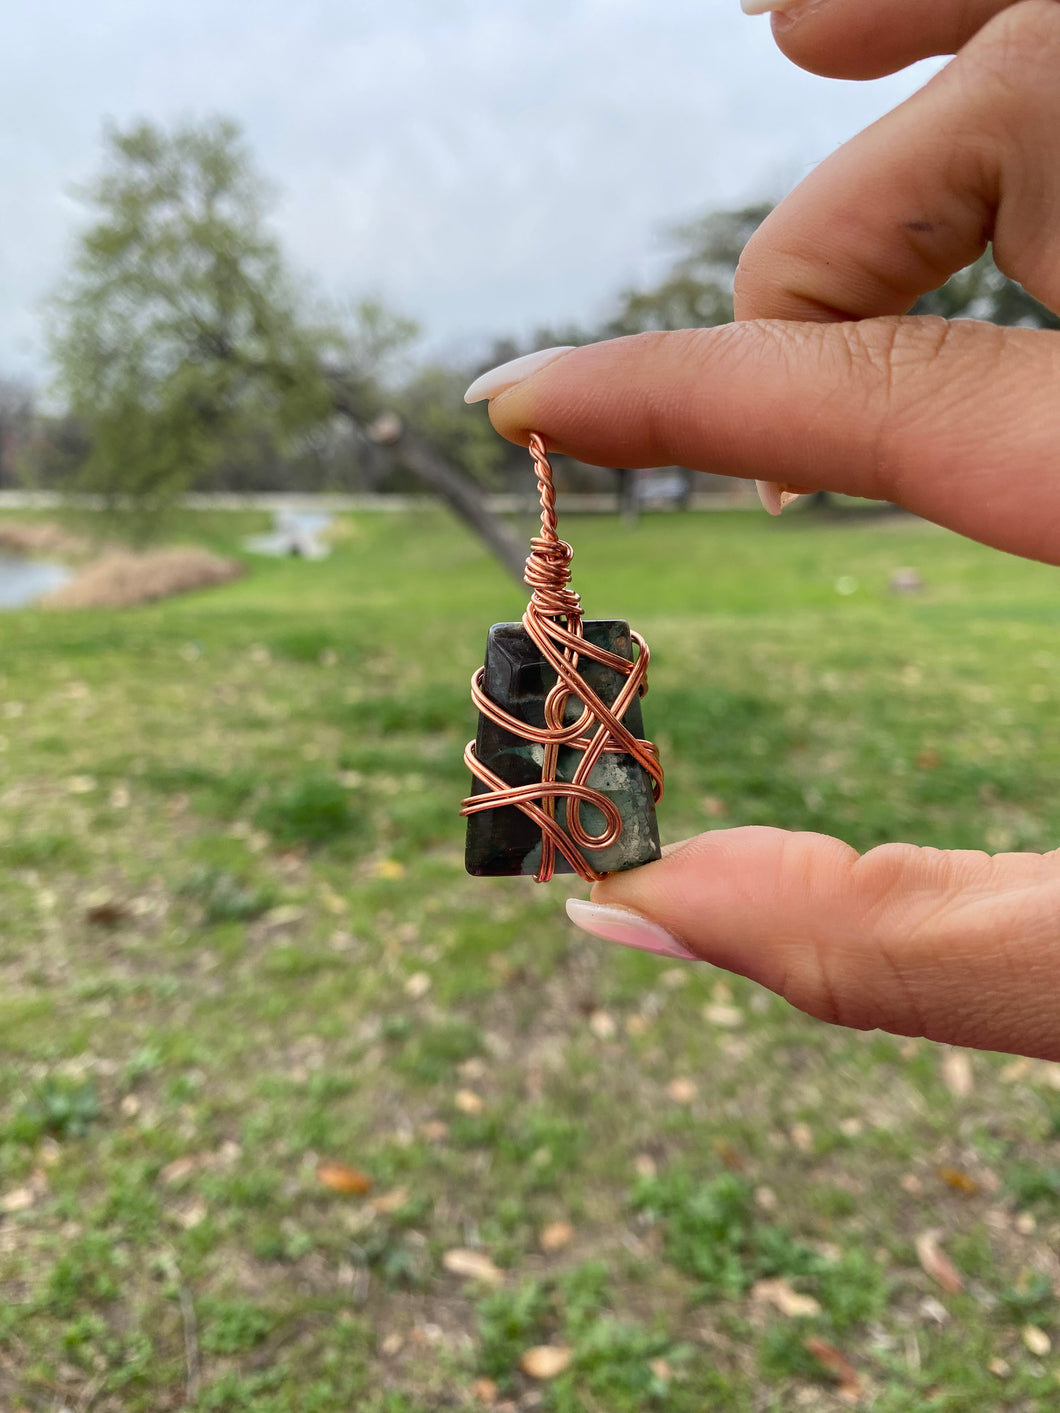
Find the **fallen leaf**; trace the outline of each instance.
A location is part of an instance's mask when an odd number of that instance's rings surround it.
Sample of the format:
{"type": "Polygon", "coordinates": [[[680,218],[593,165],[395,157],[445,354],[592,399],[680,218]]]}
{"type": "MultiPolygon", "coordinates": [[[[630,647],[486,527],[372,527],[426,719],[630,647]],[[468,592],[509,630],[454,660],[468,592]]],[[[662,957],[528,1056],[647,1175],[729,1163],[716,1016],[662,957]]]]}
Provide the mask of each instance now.
{"type": "Polygon", "coordinates": [[[36,1192],[31,1186],[24,1186],[10,1191],[0,1198],[0,1212],[7,1214],[15,1213],[26,1209],[33,1205],[36,1199],[36,1192]]]}
{"type": "Polygon", "coordinates": [[[539,1236],[539,1245],[544,1252],[554,1252],[566,1247],[574,1237],[574,1228],[569,1222],[560,1220],[549,1223],[542,1230],[539,1236]]]}
{"type": "Polygon", "coordinates": [[[1022,1329],[1021,1334],[1023,1342],[1030,1352],[1038,1357],[1044,1357],[1049,1354],[1052,1348],[1052,1343],[1050,1338],[1043,1330],[1036,1326],[1029,1324],[1022,1329]]]}
{"type": "Polygon", "coordinates": [[[974,1079],[970,1059],[965,1051],[958,1049],[950,1049],[944,1053],[940,1066],[943,1082],[955,1097],[967,1099],[974,1091],[974,1079]]]}
{"type": "Polygon", "coordinates": [[[538,1380],[547,1380],[555,1378],[569,1367],[574,1353],[570,1347],[542,1345],[527,1349],[520,1357],[520,1366],[525,1373],[538,1380]]]}
{"type": "Polygon", "coordinates": [[[428,973],[420,971],[410,976],[406,982],[404,989],[406,994],[413,1000],[421,999],[430,990],[432,983],[431,978],[428,973]]]}
{"type": "Polygon", "coordinates": [[[919,769],[933,769],[939,765],[940,757],[938,750],[927,748],[920,751],[915,758],[915,763],[919,769]]]}
{"type": "Polygon", "coordinates": [[[920,1197],[923,1193],[923,1184],[920,1178],[916,1174],[910,1173],[906,1173],[901,1176],[899,1183],[903,1190],[911,1196],[920,1197]]]}
{"type": "Polygon", "coordinates": [[[958,1191],[967,1194],[973,1194],[979,1191],[980,1184],[962,1169],[946,1166],[942,1166],[937,1169],[937,1175],[942,1182],[958,1191]]]}
{"type": "Polygon", "coordinates": [[[676,1103],[690,1104],[698,1097],[698,1086],[689,1078],[679,1077],[670,1081],[666,1089],[667,1096],[676,1103]]]}
{"type": "Polygon", "coordinates": [[[96,901],[92,901],[86,906],[84,915],[86,923],[99,926],[115,926],[129,916],[129,911],[125,904],[112,898],[106,897],[96,901]]]}
{"type": "Polygon", "coordinates": [[[712,1143],[713,1149],[724,1165],[732,1171],[742,1171],[745,1165],[744,1158],[742,1154],[736,1146],[728,1140],[723,1138],[715,1138],[712,1143]]]}
{"type": "Polygon", "coordinates": [[[406,872],[404,864],[395,859],[385,858],[377,862],[374,871],[377,878],[388,880],[398,880],[404,877],[406,872]]]}
{"type": "Polygon", "coordinates": [[[184,1230],[191,1230],[200,1225],[207,1215],[207,1209],[205,1201],[200,1197],[196,1197],[185,1207],[177,1212],[177,1221],[184,1230]]]}
{"type": "Polygon", "coordinates": [[[738,1028],[744,1024],[744,1014],[738,1007],[721,1003],[712,1003],[704,1006],[702,1012],[705,1019],[711,1024],[723,1028],[738,1028]]]}
{"type": "Polygon", "coordinates": [[[718,797],[709,795],[703,798],[701,806],[702,810],[708,817],[717,818],[725,817],[727,813],[727,807],[724,801],[718,797]]]}
{"type": "Polygon", "coordinates": [[[159,1172],[159,1181],[165,1186],[171,1186],[181,1181],[202,1165],[202,1155],[185,1155],[172,1161],[159,1172]]]}
{"type": "Polygon", "coordinates": [[[1023,1235],[1029,1235],[1035,1232],[1037,1225],[1036,1219],[1031,1212],[1021,1212],[1016,1215],[1014,1222],[1015,1227],[1018,1232],[1023,1235]]]}
{"type": "Polygon", "coordinates": [[[454,1098],[455,1106],[462,1112],[469,1115],[478,1115],[483,1111],[484,1103],[480,1095],[471,1090],[463,1089],[456,1091],[454,1098]]]}
{"type": "Polygon", "coordinates": [[[1000,1079],[1006,1083],[1015,1083],[1026,1077],[1031,1072],[1031,1061],[1023,1056],[1006,1064],[1000,1071],[1000,1079]]]}
{"type": "Polygon", "coordinates": [[[791,1141],[798,1150],[806,1155],[814,1150],[814,1141],[812,1129],[805,1122],[800,1122],[793,1125],[790,1134],[791,1141]]]}
{"type": "Polygon", "coordinates": [[[821,1313],[821,1306],[817,1300],[811,1296],[797,1291],[783,1278],[760,1280],[753,1285],[751,1291],[752,1299],[762,1303],[770,1304],[782,1314],[790,1318],[811,1317],[821,1313]]]}
{"type": "Polygon", "coordinates": [[[495,1382],[489,1378],[481,1377],[474,1381],[472,1388],[473,1393],[477,1401],[487,1406],[492,1406],[496,1401],[498,1393],[498,1388],[495,1382]]]}
{"type": "Polygon", "coordinates": [[[421,1135],[430,1143],[443,1141],[449,1134],[449,1125],[439,1120],[431,1120],[424,1123],[421,1127],[421,1135]]]}
{"type": "Polygon", "coordinates": [[[493,1284],[499,1283],[503,1278],[503,1273],[485,1253],[464,1249],[454,1249],[444,1253],[442,1260],[443,1267],[452,1274],[468,1279],[478,1280],[493,1284]]]}
{"type": "Polygon", "coordinates": [[[617,1027],[613,1018],[607,1011],[597,1010],[591,1014],[589,1021],[589,1027],[592,1033],[597,1039],[606,1040],[613,1038],[616,1033],[617,1027]]]}
{"type": "Polygon", "coordinates": [[[75,775],[67,779],[66,784],[67,790],[73,794],[85,794],[90,793],[96,789],[96,780],[92,777],[85,775],[75,775]]]}
{"type": "Polygon", "coordinates": [[[634,1169],[638,1176],[645,1179],[654,1178],[657,1174],[657,1165],[655,1160],[649,1153],[639,1153],[634,1160],[634,1169]]]}
{"type": "Polygon", "coordinates": [[[632,1037],[638,1037],[643,1035],[647,1032],[648,1026],[648,1021],[646,1017],[640,1014],[635,1014],[627,1017],[625,1023],[626,1033],[632,1037]]]}
{"type": "Polygon", "coordinates": [[[1011,1371],[1011,1368],[1007,1361],[999,1357],[994,1356],[988,1362],[987,1367],[990,1373],[999,1378],[1007,1378],[1011,1371]]]}
{"type": "Polygon", "coordinates": [[[378,1215],[389,1215],[399,1210],[407,1203],[410,1194],[408,1188],[400,1187],[377,1197],[369,1204],[372,1210],[378,1215]]]}
{"type": "Polygon", "coordinates": [[[820,1363],[831,1372],[838,1382],[840,1395],[853,1400],[860,1399],[862,1392],[861,1379],[854,1365],[838,1348],[823,1339],[812,1337],[804,1340],[804,1347],[820,1363]]]}
{"type": "Polygon", "coordinates": [[[918,1259],[924,1271],[946,1291],[955,1294],[964,1290],[964,1283],[960,1274],[948,1256],[944,1253],[939,1245],[941,1233],[938,1229],[932,1229],[919,1234],[915,1239],[915,1247],[918,1259]]]}
{"type": "Polygon", "coordinates": [[[392,1358],[404,1347],[404,1338],[398,1332],[392,1332],[383,1339],[380,1348],[382,1353],[385,1357],[392,1358]]]}
{"type": "Polygon", "coordinates": [[[473,1057],[458,1064],[458,1071],[463,1078],[472,1081],[483,1079],[488,1071],[485,1061],[480,1057],[473,1057]]]}
{"type": "Polygon", "coordinates": [[[774,1211],[777,1206],[777,1196],[774,1190],[767,1186],[763,1185],[756,1188],[754,1192],[755,1203],[762,1211],[774,1211]]]}
{"type": "Polygon", "coordinates": [[[322,1160],[317,1164],[316,1175],[319,1182],[334,1191],[345,1194],[363,1195],[371,1189],[373,1180],[358,1169],[340,1162],[322,1160]]]}

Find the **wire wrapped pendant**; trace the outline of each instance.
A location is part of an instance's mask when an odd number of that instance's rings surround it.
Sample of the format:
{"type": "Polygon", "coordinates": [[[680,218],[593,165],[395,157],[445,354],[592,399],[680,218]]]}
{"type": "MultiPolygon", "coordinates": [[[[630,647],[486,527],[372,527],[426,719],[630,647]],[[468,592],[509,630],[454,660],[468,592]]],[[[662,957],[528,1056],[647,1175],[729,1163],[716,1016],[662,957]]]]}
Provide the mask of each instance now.
{"type": "Polygon", "coordinates": [[[496,624],[489,632],[485,664],[472,678],[471,693],[480,715],[477,736],[465,749],[465,760],[474,778],[474,792],[461,803],[461,814],[468,817],[465,867],[474,876],[532,875],[544,883],[559,871],[594,881],[611,872],[632,868],[661,856],[655,806],[663,792],[663,774],[655,747],[644,739],[640,700],[646,692],[650,653],[642,637],[620,620],[583,620],[579,595],[569,588],[572,547],[558,538],[552,471],[542,439],[535,432],[529,442],[541,498],[541,533],[532,539],[524,577],[532,594],[521,624],[496,624]]]}

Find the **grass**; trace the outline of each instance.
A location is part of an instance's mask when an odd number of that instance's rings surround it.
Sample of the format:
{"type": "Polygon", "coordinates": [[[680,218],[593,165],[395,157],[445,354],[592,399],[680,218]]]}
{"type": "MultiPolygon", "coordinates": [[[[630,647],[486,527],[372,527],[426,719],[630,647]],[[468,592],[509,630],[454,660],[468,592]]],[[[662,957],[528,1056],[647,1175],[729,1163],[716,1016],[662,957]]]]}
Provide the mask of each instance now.
{"type": "MultiPolygon", "coordinates": [[[[331,559],[317,563],[254,560],[242,581],[179,600],[122,611],[21,611],[0,619],[0,1408],[26,1410],[423,1413],[494,1406],[562,1413],[846,1408],[830,1347],[857,1371],[861,1406],[887,1413],[1051,1410],[1060,1394],[1056,1256],[1060,1231],[1060,1070],[1003,1056],[970,1055],[971,1093],[955,1095],[945,1050],[925,1042],[831,1031],[744,982],[599,945],[566,927],[561,898],[577,884],[471,880],[462,871],[463,744],[474,728],[466,689],[491,621],[519,617],[522,597],[443,515],[350,517],[331,559]],[[919,1265],[916,1238],[934,1230],[965,1286],[947,1293],[919,1265]],[[537,1344],[569,1350],[567,1368],[543,1383],[522,1371],[522,1355],[537,1344]],[[322,1159],[363,1173],[369,1192],[339,1192],[316,1175],[322,1159]],[[489,1257],[488,1279],[455,1274],[442,1258],[456,1248],[489,1257]],[[784,1315],[761,1291],[781,1281],[808,1313],[784,1315]],[[541,1241],[555,1223],[570,1224],[565,1242],[541,1241]]],[[[668,767],[663,836],[757,821],[838,833],[862,849],[889,838],[990,850],[1054,847],[1060,825],[1056,571],[996,554],[909,519],[850,516],[840,523],[739,513],[570,522],[578,587],[591,615],[631,617],[654,649],[646,721],[668,767]],[[902,565],[920,571],[923,593],[895,598],[888,579],[902,565]]],[[[179,538],[235,554],[241,517],[186,520],[179,538]]]]}

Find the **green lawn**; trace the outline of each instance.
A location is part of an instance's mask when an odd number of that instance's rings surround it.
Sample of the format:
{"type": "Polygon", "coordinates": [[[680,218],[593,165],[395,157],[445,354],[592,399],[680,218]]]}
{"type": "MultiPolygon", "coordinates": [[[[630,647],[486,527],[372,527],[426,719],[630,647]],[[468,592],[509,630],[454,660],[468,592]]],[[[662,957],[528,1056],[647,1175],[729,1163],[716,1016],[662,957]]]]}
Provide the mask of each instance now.
{"type": "MultiPolygon", "coordinates": [[[[17,613],[0,616],[0,1402],[2,1410],[411,1413],[490,1407],[565,1413],[746,1413],[859,1406],[889,1413],[1054,1409],[1060,1400],[1060,1067],[824,1028],[741,980],[608,947],[568,928],[561,903],[571,881],[471,880],[462,871],[463,745],[474,729],[466,688],[492,621],[519,616],[522,597],[443,516],[349,518],[333,558],[321,563],[256,561],[241,583],[165,605],[116,613],[17,613]],[[535,1382],[520,1357],[539,1344],[572,1351],[559,1377],[535,1382]],[[372,1181],[368,1194],[338,1192],[317,1177],[319,1161],[351,1165],[372,1181]],[[921,1266],[934,1232],[964,1288],[950,1291],[921,1266]],[[452,1250],[479,1253],[479,1277],[453,1271],[452,1250]]],[[[841,523],[727,514],[565,522],[588,615],[630,617],[654,649],[646,722],[668,769],[663,838],[753,821],[836,832],[862,848],[889,838],[992,850],[1052,847],[1060,834],[1057,571],[1000,556],[908,519],[853,516],[841,523]],[[923,593],[896,598],[887,581],[903,565],[920,571],[923,593]]],[[[215,545],[247,527],[236,516],[188,527],[215,545]]]]}

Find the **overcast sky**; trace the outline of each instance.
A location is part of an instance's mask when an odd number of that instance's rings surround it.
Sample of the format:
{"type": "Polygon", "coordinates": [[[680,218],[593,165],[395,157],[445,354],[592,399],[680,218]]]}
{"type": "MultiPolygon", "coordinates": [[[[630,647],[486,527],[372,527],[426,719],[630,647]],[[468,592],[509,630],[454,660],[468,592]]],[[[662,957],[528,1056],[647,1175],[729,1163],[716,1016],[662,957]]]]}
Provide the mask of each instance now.
{"type": "Polygon", "coordinates": [[[0,372],[40,378],[46,373],[38,304],[62,271],[81,214],[70,188],[94,171],[103,120],[176,119],[223,112],[243,123],[259,165],[281,193],[274,220],[293,263],[333,296],[377,295],[420,321],[433,347],[472,353],[495,337],[603,312],[613,291],[658,266],[668,225],[702,211],[781,194],[837,145],[925,81],[926,69],[862,86],[824,81],[799,72],[773,49],[767,20],[745,18],[734,0],[247,0],[24,0],[6,8],[0,63],[0,372]]]}

